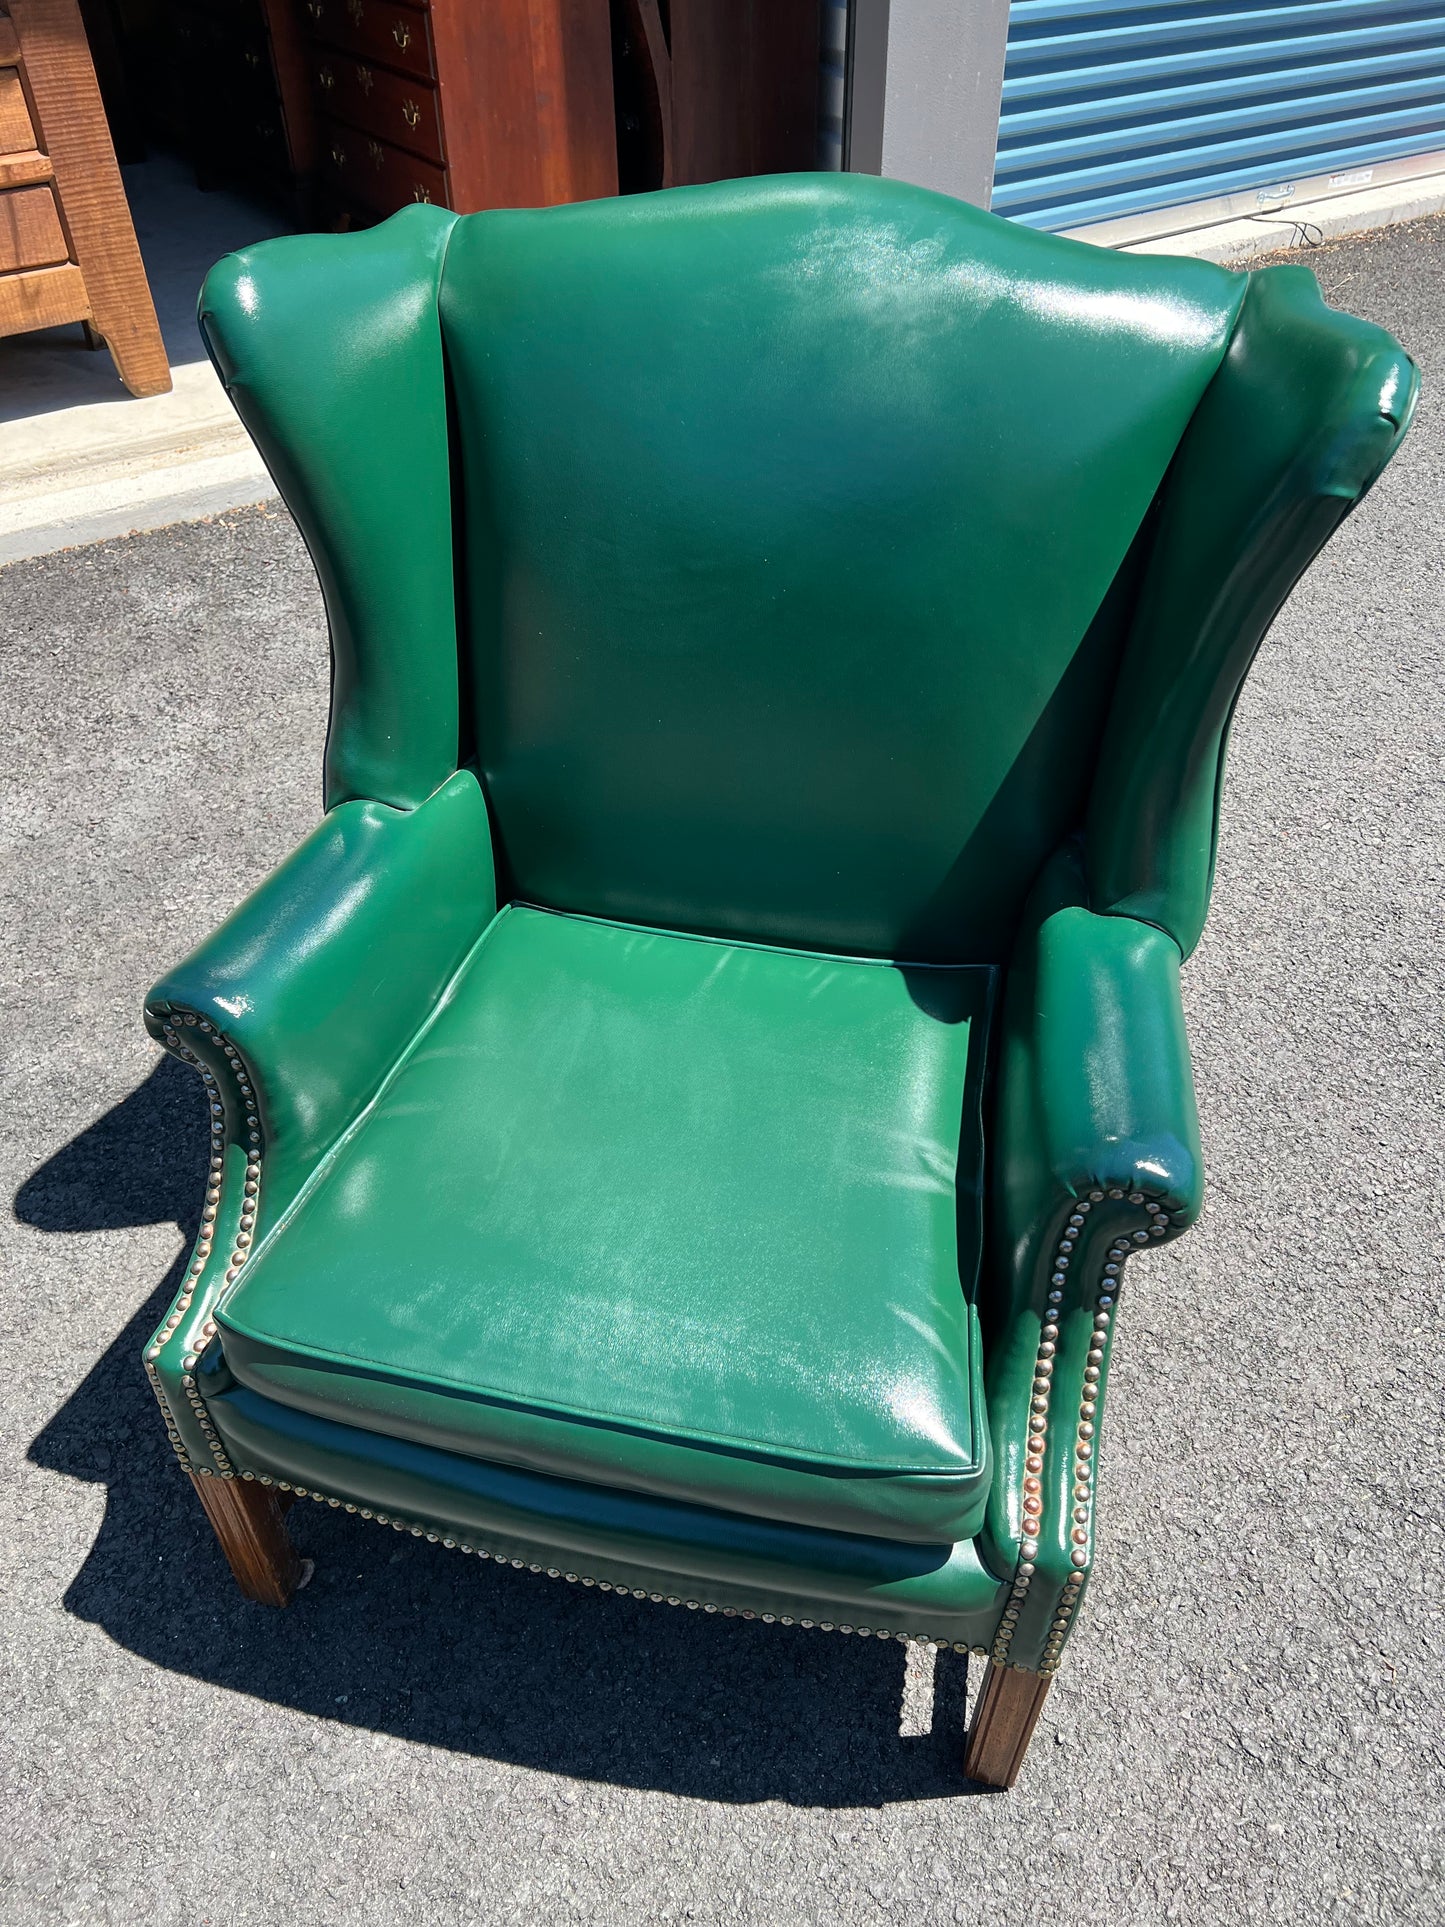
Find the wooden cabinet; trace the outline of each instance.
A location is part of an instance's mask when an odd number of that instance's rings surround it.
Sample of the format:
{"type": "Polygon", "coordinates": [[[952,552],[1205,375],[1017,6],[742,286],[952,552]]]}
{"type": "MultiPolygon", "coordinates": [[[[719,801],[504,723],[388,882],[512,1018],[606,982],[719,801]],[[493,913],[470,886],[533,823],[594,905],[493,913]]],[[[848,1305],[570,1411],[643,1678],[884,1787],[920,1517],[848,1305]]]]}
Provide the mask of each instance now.
{"type": "Polygon", "coordinates": [[[122,379],[136,396],[168,391],[171,377],[118,169],[76,0],[5,0],[0,6],[0,335],[81,322],[108,344],[122,379]]]}
{"type": "Polygon", "coordinates": [[[336,226],[374,222],[412,200],[431,201],[465,212],[496,206],[548,204],[741,175],[810,169],[814,165],[819,46],[819,0],[86,0],[119,8],[128,62],[152,77],[143,91],[167,138],[180,141],[202,180],[287,199],[300,226],[336,226]],[[129,23],[143,11],[150,24],[140,38],[129,23]]]}
{"type": "Polygon", "coordinates": [[[761,174],[812,170],[816,164],[821,10],[813,0],[612,0],[618,141],[624,192],[761,174]]]}
{"type": "Polygon", "coordinates": [[[465,212],[495,206],[548,204],[613,194],[618,187],[608,0],[369,0],[299,0],[299,16],[317,116],[323,209],[342,221],[382,218],[410,200],[431,201],[465,212]]]}
{"type": "Polygon", "coordinates": [[[323,204],[341,219],[383,217],[410,199],[439,201],[465,213],[490,206],[537,205],[751,174],[808,170],[815,165],[819,50],[819,0],[435,0],[289,0],[300,9],[318,118],[323,204]]]}
{"type": "Polygon", "coordinates": [[[154,55],[159,71],[158,108],[193,164],[202,187],[227,185],[283,202],[304,223],[311,219],[316,146],[310,86],[303,69],[303,47],[292,0],[165,0],[154,55]]]}

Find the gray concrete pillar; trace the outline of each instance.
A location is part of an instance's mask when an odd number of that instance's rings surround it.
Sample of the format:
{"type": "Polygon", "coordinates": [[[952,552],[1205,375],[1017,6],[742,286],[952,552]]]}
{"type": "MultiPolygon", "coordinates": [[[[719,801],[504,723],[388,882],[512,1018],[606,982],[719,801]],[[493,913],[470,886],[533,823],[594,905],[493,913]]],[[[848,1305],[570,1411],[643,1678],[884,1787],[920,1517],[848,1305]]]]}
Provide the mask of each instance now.
{"type": "Polygon", "coordinates": [[[987,208],[991,195],[1010,0],[852,0],[848,52],[848,121],[844,163],[853,171],[873,172],[933,188],[987,208]]]}

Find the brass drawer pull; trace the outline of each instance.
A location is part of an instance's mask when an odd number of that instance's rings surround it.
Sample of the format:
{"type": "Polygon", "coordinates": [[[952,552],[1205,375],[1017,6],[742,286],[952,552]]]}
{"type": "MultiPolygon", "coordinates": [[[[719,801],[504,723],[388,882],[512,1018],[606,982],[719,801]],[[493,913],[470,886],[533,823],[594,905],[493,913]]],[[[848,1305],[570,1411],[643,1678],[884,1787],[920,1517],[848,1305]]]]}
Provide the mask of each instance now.
{"type": "Polygon", "coordinates": [[[392,29],[392,36],[396,44],[401,50],[409,46],[411,38],[411,31],[408,25],[402,20],[397,20],[392,29]]]}
{"type": "Polygon", "coordinates": [[[379,170],[383,166],[385,159],[385,151],[381,143],[375,140],[368,140],[368,149],[375,168],[379,170]]]}
{"type": "Polygon", "coordinates": [[[333,71],[328,67],[324,67],[318,71],[317,77],[318,82],[323,91],[329,92],[334,88],[335,80],[333,71]]]}
{"type": "Polygon", "coordinates": [[[422,185],[416,183],[413,187],[413,200],[420,203],[431,204],[431,197],[428,189],[422,185]]]}
{"type": "Polygon", "coordinates": [[[338,169],[344,169],[346,162],[346,156],[345,149],[339,144],[333,143],[330,149],[330,155],[333,162],[338,169]]]}
{"type": "Polygon", "coordinates": [[[420,118],[420,110],[414,102],[408,99],[402,103],[401,110],[402,116],[408,126],[414,128],[418,125],[420,118]]]}
{"type": "Polygon", "coordinates": [[[357,83],[365,96],[369,97],[374,85],[374,75],[371,69],[365,65],[358,63],[356,70],[357,83]]]}

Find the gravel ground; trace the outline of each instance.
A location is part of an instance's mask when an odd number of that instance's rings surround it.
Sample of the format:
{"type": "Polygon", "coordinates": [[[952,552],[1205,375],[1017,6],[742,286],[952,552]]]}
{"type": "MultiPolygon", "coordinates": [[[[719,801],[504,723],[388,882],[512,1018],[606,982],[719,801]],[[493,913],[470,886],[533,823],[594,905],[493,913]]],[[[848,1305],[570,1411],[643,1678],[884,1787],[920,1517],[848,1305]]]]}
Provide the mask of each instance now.
{"type": "Polygon", "coordinates": [[[509,1922],[945,1923],[1432,1922],[1445,1914],[1442,1823],[1441,1262],[1442,543],[1442,223],[1315,251],[1329,296],[1393,327],[1426,367],[1426,400],[1405,453],[1289,604],[1239,710],[1214,920],[1186,979],[1212,1188],[1204,1222],[1184,1243],[1139,1262],[1115,1356],[1096,1584],[1016,1793],[984,1796],[960,1782],[963,1663],[909,1659],[901,1647],[671,1613],[496,1570],[310,1507],[295,1522],[317,1576],[286,1615],[242,1603],[168,1450],[137,1361],[140,1343],[174,1288],[200,1206],[203,1129],[197,1086],[149,1045],[138,1020],[145,987],[298,840],[318,810],[325,637],[310,567],[285,516],[260,511],[14,566],[0,575],[6,858],[1,1164],[15,1219],[3,1226],[5,1667],[5,1923],[283,1924],[509,1922]]]}

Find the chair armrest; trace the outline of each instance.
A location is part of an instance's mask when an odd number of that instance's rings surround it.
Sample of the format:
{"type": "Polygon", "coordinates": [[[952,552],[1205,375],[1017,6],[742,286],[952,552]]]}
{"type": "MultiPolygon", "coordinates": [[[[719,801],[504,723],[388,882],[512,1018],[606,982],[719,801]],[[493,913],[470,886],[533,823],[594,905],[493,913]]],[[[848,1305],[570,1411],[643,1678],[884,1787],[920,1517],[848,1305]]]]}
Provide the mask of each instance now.
{"type": "Polygon", "coordinates": [[[1080,871],[1072,855],[1056,860],[1035,892],[1006,982],[993,1148],[988,1405],[997,1466],[986,1529],[993,1563],[1018,1575],[994,1656],[1052,1671],[1091,1559],[1093,1465],[1115,1306],[1128,1254],[1178,1234],[1196,1219],[1202,1200],[1202,1165],[1192,1075],[1179,989],[1180,948],[1165,932],[1129,917],[1096,914],[1085,907],[1080,871]]]}
{"type": "Polygon", "coordinates": [[[372,1096],[495,911],[494,877],[485,803],[475,776],[462,770],[415,811],[355,800],[333,808],[295,852],[194,952],[158,982],[145,1003],[146,1026],[159,1041],[181,1040],[220,1078],[238,1139],[264,1141],[271,1216],[372,1096]],[[232,1087],[242,1073],[251,1090],[238,1107],[232,1087]]]}
{"type": "Polygon", "coordinates": [[[1164,1204],[1174,1229],[1193,1222],[1202,1200],[1202,1167],[1190,1057],[1180,997],[1180,949],[1166,932],[1128,916],[1094,914],[1070,890],[1058,891],[1055,871],[1045,913],[1030,921],[1013,958],[1005,988],[996,1147],[995,1231],[1002,1235],[1013,1296],[1042,1282],[1066,1217],[1094,1189],[1142,1192],[1164,1204]]]}
{"type": "Polygon", "coordinates": [[[362,1111],[416,1034],[495,912],[494,870],[485,802],[475,776],[462,770],[413,811],[354,800],[332,810],[298,849],[188,958],[159,981],[145,1003],[145,1023],[154,1036],[200,1072],[209,1102],[211,1132],[209,1180],[197,1242],[180,1291],[144,1358],[182,1464],[205,1475],[232,1475],[195,1385],[198,1353],[215,1335],[212,1307],[247,1261],[251,1247],[280,1218],[325,1153],[362,1111]]]}

